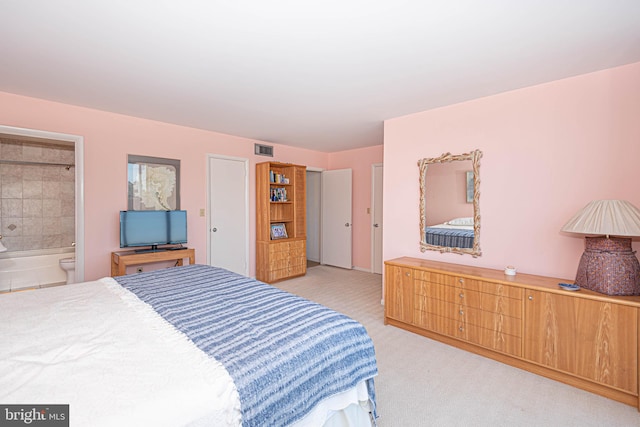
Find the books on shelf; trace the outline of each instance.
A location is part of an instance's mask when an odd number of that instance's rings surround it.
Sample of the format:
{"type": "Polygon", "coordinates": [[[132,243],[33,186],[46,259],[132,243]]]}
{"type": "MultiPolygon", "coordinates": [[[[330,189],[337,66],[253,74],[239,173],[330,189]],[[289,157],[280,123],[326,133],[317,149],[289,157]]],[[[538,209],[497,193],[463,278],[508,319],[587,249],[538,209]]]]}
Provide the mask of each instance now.
{"type": "Polygon", "coordinates": [[[278,172],[274,172],[273,170],[270,170],[270,182],[273,183],[285,184],[289,184],[289,179],[285,177],[285,175],[278,172]]]}
{"type": "Polygon", "coordinates": [[[271,188],[270,196],[270,200],[273,202],[283,202],[288,201],[286,188],[281,187],[283,188],[278,187],[280,188],[271,188]]]}

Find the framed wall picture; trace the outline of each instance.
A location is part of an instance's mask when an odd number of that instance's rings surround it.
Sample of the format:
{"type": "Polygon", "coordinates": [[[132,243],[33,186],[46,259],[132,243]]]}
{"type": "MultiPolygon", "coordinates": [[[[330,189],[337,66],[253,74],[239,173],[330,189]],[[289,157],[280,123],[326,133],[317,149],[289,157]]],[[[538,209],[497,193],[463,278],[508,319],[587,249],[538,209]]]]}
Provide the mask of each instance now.
{"type": "Polygon", "coordinates": [[[272,240],[283,239],[288,237],[287,231],[285,225],[282,223],[279,223],[275,224],[271,224],[271,231],[270,235],[272,240]]]}
{"type": "Polygon", "coordinates": [[[469,203],[473,203],[474,191],[474,172],[472,171],[467,171],[466,174],[466,202],[469,203]]]}
{"type": "Polygon", "coordinates": [[[128,155],[128,210],[175,210],[180,209],[180,160],[134,155],[128,155]]]}

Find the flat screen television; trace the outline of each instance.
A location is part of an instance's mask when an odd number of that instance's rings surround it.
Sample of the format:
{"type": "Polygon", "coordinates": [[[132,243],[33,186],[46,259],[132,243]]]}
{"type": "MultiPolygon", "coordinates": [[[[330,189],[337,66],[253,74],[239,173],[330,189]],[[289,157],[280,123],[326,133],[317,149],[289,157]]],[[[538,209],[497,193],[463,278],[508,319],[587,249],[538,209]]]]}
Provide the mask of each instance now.
{"type": "Polygon", "coordinates": [[[150,247],[146,249],[138,249],[137,252],[147,252],[174,249],[178,248],[158,248],[159,245],[174,245],[187,243],[187,215],[185,210],[158,211],[145,210],[141,211],[120,211],[120,248],[141,247],[150,247]]]}

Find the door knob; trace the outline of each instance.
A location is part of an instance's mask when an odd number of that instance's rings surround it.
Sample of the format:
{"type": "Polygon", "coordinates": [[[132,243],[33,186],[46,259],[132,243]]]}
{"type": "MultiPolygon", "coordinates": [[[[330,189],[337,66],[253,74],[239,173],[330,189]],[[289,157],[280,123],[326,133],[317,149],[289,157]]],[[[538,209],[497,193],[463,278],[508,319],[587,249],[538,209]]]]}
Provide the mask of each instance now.
{"type": "Polygon", "coordinates": [[[217,228],[214,227],[212,230],[212,232],[217,232],[217,228]]]}
{"type": "Polygon", "coordinates": [[[345,223],[345,227],[349,227],[350,225],[350,223],[345,223]]]}
{"type": "Polygon", "coordinates": [[[379,224],[373,224],[373,227],[378,228],[379,226],[379,224]]]}

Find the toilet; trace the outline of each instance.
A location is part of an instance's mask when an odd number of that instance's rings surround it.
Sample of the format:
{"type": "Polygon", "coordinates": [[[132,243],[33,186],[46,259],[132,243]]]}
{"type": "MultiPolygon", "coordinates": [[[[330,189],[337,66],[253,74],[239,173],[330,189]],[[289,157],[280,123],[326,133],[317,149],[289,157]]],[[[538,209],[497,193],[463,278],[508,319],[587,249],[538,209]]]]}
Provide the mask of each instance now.
{"type": "Polygon", "coordinates": [[[67,278],[67,284],[71,284],[75,283],[75,257],[70,257],[68,258],[64,258],[60,259],[59,264],[62,269],[66,272],[67,278]]]}

